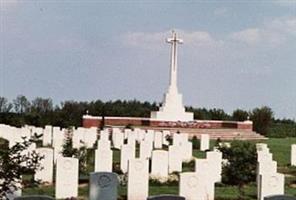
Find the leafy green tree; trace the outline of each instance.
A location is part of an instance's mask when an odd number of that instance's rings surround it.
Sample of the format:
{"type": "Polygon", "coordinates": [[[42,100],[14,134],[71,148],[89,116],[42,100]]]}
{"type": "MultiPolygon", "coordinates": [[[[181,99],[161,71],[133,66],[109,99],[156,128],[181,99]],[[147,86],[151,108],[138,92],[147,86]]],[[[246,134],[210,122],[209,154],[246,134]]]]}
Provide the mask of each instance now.
{"type": "MultiPolygon", "coordinates": [[[[6,197],[14,191],[18,189],[19,186],[23,184],[22,179],[22,175],[34,175],[36,170],[40,168],[40,160],[44,158],[42,157],[34,151],[29,154],[22,153],[32,144],[33,140],[29,140],[23,137],[23,142],[16,143],[15,145],[10,148],[5,145],[1,145],[0,154],[0,197],[6,197]]],[[[32,178],[31,181],[35,181],[32,178]]]]}
{"type": "Polygon", "coordinates": [[[246,111],[239,109],[235,109],[237,110],[233,111],[232,115],[232,119],[235,121],[244,121],[248,119],[249,115],[250,114],[246,111]]]}
{"type": "Polygon", "coordinates": [[[231,141],[231,147],[224,146],[220,146],[219,149],[223,154],[223,158],[228,160],[227,164],[223,166],[222,175],[222,182],[228,184],[237,186],[239,190],[240,194],[240,199],[243,199],[244,195],[243,189],[245,185],[256,180],[256,173],[257,157],[255,144],[247,141],[231,141]]]}
{"type": "Polygon", "coordinates": [[[271,109],[271,108],[265,106],[260,108],[256,108],[251,112],[250,117],[250,118],[253,122],[253,129],[257,132],[261,134],[266,135],[270,126],[272,122],[273,116],[273,112],[271,109]]]}

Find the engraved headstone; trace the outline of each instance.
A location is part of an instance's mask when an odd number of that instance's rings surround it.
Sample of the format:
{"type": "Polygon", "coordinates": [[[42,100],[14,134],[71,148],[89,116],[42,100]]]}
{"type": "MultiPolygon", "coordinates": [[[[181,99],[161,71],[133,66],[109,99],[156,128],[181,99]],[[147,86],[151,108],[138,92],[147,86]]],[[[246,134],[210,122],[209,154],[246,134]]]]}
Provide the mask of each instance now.
{"type": "Polygon", "coordinates": [[[106,147],[102,145],[101,144],[97,150],[95,150],[95,172],[112,172],[112,166],[113,156],[113,152],[108,145],[106,147]]]}
{"type": "Polygon", "coordinates": [[[161,177],[168,177],[168,151],[162,150],[154,150],[152,153],[152,167],[151,174],[152,176],[161,177]]]}
{"type": "Polygon", "coordinates": [[[182,170],[182,154],[181,147],[178,145],[171,145],[173,146],[169,146],[169,152],[168,150],[169,156],[169,173],[176,172],[181,172],[182,170]]]}
{"type": "Polygon", "coordinates": [[[37,170],[34,177],[35,180],[39,180],[44,183],[44,182],[48,183],[52,183],[53,177],[53,149],[49,148],[39,148],[35,150],[39,155],[43,157],[43,158],[40,162],[40,170],[37,170]]]}
{"type": "Polygon", "coordinates": [[[94,173],[90,173],[90,181],[89,183],[90,187],[89,192],[89,199],[92,200],[117,200],[117,188],[119,183],[117,174],[109,172],[96,172],[94,173]]]}
{"type": "Polygon", "coordinates": [[[128,200],[136,200],[145,199],[148,197],[149,183],[149,164],[147,159],[131,159],[129,160],[128,169],[128,189],[127,187],[128,193],[128,200]]]}
{"type": "Polygon", "coordinates": [[[182,160],[185,161],[190,161],[192,157],[193,150],[192,147],[192,143],[187,141],[188,142],[183,142],[180,146],[181,148],[180,149],[182,153],[182,160]]]}
{"type": "Polygon", "coordinates": [[[282,174],[277,173],[273,174],[268,174],[260,175],[260,190],[259,195],[260,195],[258,199],[260,200],[264,200],[264,196],[265,197],[272,195],[283,195],[284,193],[284,175],[282,174]]]}
{"type": "Polygon", "coordinates": [[[55,197],[59,199],[60,198],[78,197],[78,159],[74,158],[63,157],[59,157],[57,160],[56,173],[56,182],[55,197]]]}
{"type": "Polygon", "coordinates": [[[206,188],[203,184],[204,181],[202,177],[200,177],[198,173],[192,172],[183,172],[185,173],[180,173],[179,190],[179,195],[185,197],[186,200],[207,200],[206,189],[206,188]]]}
{"type": "Polygon", "coordinates": [[[211,160],[209,159],[196,159],[195,165],[196,173],[197,173],[199,178],[203,180],[202,184],[206,191],[207,200],[214,200],[215,190],[214,185],[215,187],[215,182],[217,182],[218,176],[217,177],[217,172],[215,172],[215,163],[211,162],[211,160]]]}

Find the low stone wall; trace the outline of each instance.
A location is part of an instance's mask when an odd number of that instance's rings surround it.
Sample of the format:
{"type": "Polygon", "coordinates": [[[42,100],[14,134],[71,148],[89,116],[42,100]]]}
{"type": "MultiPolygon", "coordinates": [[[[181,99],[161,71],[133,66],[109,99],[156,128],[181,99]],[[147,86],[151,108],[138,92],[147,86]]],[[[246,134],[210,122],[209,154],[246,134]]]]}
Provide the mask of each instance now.
{"type": "MultiPolygon", "coordinates": [[[[211,129],[215,129],[228,128],[248,130],[252,130],[253,126],[251,121],[240,122],[232,121],[227,121],[205,120],[197,120],[190,122],[181,122],[161,121],[148,118],[120,117],[104,117],[105,125],[114,126],[125,126],[129,125],[134,126],[149,126],[153,127],[184,128],[188,128],[211,129]]],[[[83,127],[87,128],[92,127],[97,127],[101,126],[103,120],[101,116],[97,116],[83,115],[83,127]]]]}

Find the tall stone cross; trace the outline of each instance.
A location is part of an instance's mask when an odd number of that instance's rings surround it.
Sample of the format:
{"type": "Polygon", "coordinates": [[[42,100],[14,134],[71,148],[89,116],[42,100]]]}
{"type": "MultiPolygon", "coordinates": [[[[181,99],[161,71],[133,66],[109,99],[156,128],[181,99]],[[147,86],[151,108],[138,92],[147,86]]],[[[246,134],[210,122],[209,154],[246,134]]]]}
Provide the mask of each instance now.
{"type": "Polygon", "coordinates": [[[172,31],[172,36],[171,38],[167,38],[167,43],[170,43],[171,45],[171,62],[170,75],[170,79],[169,92],[175,92],[179,91],[177,89],[177,44],[182,44],[184,40],[177,38],[177,35],[175,31],[172,31]]]}

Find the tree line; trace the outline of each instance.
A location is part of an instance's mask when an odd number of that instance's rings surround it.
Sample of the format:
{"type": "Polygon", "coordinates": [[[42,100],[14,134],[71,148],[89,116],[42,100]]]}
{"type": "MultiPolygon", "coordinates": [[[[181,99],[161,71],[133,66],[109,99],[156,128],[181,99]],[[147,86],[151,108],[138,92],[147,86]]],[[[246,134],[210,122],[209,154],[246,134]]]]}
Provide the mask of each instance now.
{"type": "MultiPolygon", "coordinates": [[[[87,113],[96,116],[115,116],[138,117],[150,117],[150,112],[158,110],[158,104],[155,102],[151,103],[146,101],[144,103],[137,100],[120,100],[104,102],[100,100],[92,101],[63,101],[58,105],[54,105],[51,98],[47,98],[37,97],[31,101],[23,95],[19,95],[10,102],[4,97],[0,97],[0,123],[3,123],[19,127],[26,124],[43,127],[46,125],[50,125],[64,127],[74,126],[77,127],[82,126],[82,116],[87,113]]],[[[191,107],[186,107],[186,110],[194,113],[194,119],[205,120],[223,120],[244,121],[248,119],[252,120],[255,131],[265,135],[276,125],[276,130],[278,131],[280,127],[290,127],[286,130],[293,133],[295,126],[295,137],[296,135],[296,125],[295,121],[288,119],[275,119],[274,114],[271,108],[265,106],[248,111],[240,109],[236,109],[230,114],[226,113],[223,109],[213,108],[214,109],[196,108],[189,106],[191,107]]]]}

